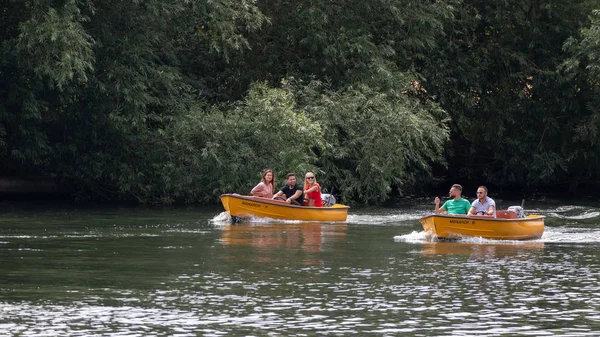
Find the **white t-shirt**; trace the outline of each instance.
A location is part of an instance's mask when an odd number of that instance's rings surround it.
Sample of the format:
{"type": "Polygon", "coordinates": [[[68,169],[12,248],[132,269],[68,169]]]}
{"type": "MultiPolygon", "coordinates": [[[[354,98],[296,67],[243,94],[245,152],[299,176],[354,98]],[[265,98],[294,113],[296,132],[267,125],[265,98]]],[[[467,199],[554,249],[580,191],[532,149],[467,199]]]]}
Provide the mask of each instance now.
{"type": "Polygon", "coordinates": [[[486,200],[483,204],[477,199],[474,200],[470,206],[475,207],[476,213],[476,214],[479,212],[483,212],[487,213],[487,210],[488,212],[490,206],[494,206],[494,212],[493,216],[496,217],[496,206],[495,201],[491,198],[486,196],[486,200]]]}

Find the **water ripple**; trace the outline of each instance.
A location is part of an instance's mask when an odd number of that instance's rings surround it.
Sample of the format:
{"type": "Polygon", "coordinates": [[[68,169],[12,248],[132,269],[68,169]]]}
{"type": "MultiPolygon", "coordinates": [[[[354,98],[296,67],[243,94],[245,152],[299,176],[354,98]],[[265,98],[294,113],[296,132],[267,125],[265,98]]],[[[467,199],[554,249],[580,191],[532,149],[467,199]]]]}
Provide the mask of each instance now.
{"type": "Polygon", "coordinates": [[[422,217],[431,213],[432,212],[396,212],[398,213],[386,214],[349,214],[347,222],[352,224],[369,225],[386,225],[386,224],[403,222],[420,219],[422,217]]]}
{"type": "MultiPolygon", "coordinates": [[[[2,323],[0,330],[15,335],[50,335],[73,336],[97,335],[158,336],[174,335],[191,336],[200,333],[204,335],[259,335],[294,336],[331,334],[370,333],[382,334],[409,333],[413,335],[489,336],[512,335],[565,335],[594,336],[593,322],[598,322],[600,301],[596,295],[600,290],[600,273],[596,267],[580,268],[581,253],[555,251],[546,256],[531,246],[504,245],[521,251],[527,258],[514,259],[499,255],[476,255],[483,245],[461,244],[470,248],[469,259],[440,259],[435,255],[423,255],[426,263],[422,264],[414,259],[388,258],[387,267],[345,267],[334,271],[342,277],[314,282],[309,281],[316,274],[324,275],[333,271],[319,267],[306,267],[295,270],[295,280],[291,281],[286,277],[276,277],[266,280],[240,272],[226,275],[217,273],[182,275],[161,290],[138,294],[129,292],[113,297],[119,303],[112,305],[98,303],[99,299],[91,298],[68,305],[37,303],[2,303],[2,316],[19,323],[2,323]],[[561,259],[561,264],[542,262],[553,255],[561,259]],[[410,268],[411,264],[421,268],[410,268]]],[[[442,247],[449,248],[452,243],[440,243],[442,247]]]]}
{"type": "Polygon", "coordinates": [[[572,219],[596,211],[591,207],[566,207],[543,210],[548,222],[543,238],[531,241],[503,241],[468,238],[454,242],[436,242],[420,228],[417,220],[427,212],[420,210],[357,210],[348,223],[330,224],[269,222],[218,226],[207,224],[214,213],[180,226],[147,225],[95,227],[93,231],[77,231],[72,227],[39,225],[38,229],[3,228],[0,249],[3,271],[0,275],[0,336],[346,336],[597,336],[600,329],[600,264],[598,249],[600,234],[594,218],[572,219]]]}

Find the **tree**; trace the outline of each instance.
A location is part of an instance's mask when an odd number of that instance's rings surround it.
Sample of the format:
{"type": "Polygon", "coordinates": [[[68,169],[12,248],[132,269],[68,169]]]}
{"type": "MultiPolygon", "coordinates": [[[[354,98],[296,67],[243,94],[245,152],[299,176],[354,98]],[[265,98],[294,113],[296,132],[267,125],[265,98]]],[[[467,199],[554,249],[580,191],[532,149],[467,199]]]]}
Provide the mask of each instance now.
{"type": "Polygon", "coordinates": [[[70,181],[82,197],[102,195],[109,199],[135,197],[142,201],[161,199],[172,200],[171,195],[181,194],[181,190],[172,190],[172,177],[157,177],[152,174],[173,167],[177,162],[163,152],[174,145],[163,135],[177,120],[205,107],[202,94],[198,95],[200,88],[182,72],[181,62],[187,61],[181,52],[181,45],[186,41],[198,40],[196,54],[224,54],[244,48],[244,35],[265,20],[251,1],[221,1],[215,2],[174,0],[166,1],[107,1],[78,0],[48,1],[10,1],[2,11],[0,54],[4,57],[0,61],[0,145],[4,173],[25,173],[48,175],[70,181]]]}
{"type": "Polygon", "coordinates": [[[456,15],[456,20],[447,27],[448,37],[445,44],[425,59],[420,67],[427,81],[424,85],[430,93],[438,97],[443,108],[450,112],[453,120],[453,151],[450,158],[450,175],[474,179],[502,186],[540,186],[564,182],[570,179],[580,165],[574,162],[573,154],[580,145],[572,136],[582,112],[577,93],[569,79],[557,70],[568,55],[561,48],[567,38],[576,34],[585,21],[583,2],[520,1],[495,1],[487,2],[465,1],[456,15]]]}
{"type": "Polygon", "coordinates": [[[571,55],[563,63],[560,69],[572,85],[572,89],[579,105],[570,139],[573,145],[569,162],[572,174],[572,179],[569,192],[576,193],[579,184],[585,181],[597,180],[600,175],[600,149],[598,145],[600,141],[600,29],[600,10],[594,10],[590,19],[591,23],[589,27],[582,28],[578,38],[572,37],[565,42],[564,49],[571,55]]]}
{"type": "Polygon", "coordinates": [[[320,180],[324,186],[329,185],[339,191],[344,200],[354,200],[366,203],[379,203],[388,199],[392,192],[412,189],[430,178],[432,163],[443,163],[443,150],[449,136],[447,113],[434,104],[425,104],[418,99],[414,89],[407,88],[404,93],[389,92],[363,85],[343,91],[334,91],[316,81],[302,90],[300,101],[310,117],[322,124],[326,147],[319,151],[318,165],[324,179],[320,180]]]}

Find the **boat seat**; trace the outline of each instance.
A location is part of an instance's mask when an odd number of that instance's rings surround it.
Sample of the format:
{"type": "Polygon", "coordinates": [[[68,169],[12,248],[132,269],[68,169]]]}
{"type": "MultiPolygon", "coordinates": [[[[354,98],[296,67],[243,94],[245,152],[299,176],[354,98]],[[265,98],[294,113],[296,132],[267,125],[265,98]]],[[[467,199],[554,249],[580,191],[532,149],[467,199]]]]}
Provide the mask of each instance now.
{"type": "Polygon", "coordinates": [[[496,213],[496,218],[503,219],[514,219],[518,218],[518,216],[516,212],[512,211],[501,210],[497,210],[496,213]]]}

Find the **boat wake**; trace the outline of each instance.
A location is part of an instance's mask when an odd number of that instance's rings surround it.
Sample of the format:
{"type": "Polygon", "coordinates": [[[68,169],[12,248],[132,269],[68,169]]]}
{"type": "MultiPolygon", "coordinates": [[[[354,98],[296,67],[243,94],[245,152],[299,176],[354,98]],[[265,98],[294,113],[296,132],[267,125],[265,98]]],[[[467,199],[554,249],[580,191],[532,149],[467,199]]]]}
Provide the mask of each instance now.
{"type": "Polygon", "coordinates": [[[542,237],[543,242],[566,243],[596,243],[600,242],[600,230],[589,228],[558,227],[554,228],[550,228],[546,227],[546,229],[542,237]]]}
{"type": "MultiPolygon", "coordinates": [[[[516,241],[518,240],[500,240],[486,239],[479,237],[464,237],[455,241],[465,243],[488,244],[519,244],[525,242],[563,243],[600,243],[600,230],[585,228],[574,228],[562,227],[556,228],[550,227],[546,227],[544,232],[541,238],[536,240],[516,241]]],[[[436,242],[437,238],[429,232],[421,231],[414,231],[407,234],[394,236],[394,241],[399,242],[416,243],[436,242]]]]}
{"type": "Polygon", "coordinates": [[[552,212],[547,214],[548,216],[552,216],[557,218],[564,219],[579,220],[592,219],[600,216],[600,212],[587,210],[589,211],[585,211],[583,214],[573,215],[565,215],[552,212]]]}
{"type": "Polygon", "coordinates": [[[217,215],[208,221],[208,222],[212,224],[219,225],[228,224],[232,222],[231,216],[230,216],[228,212],[221,212],[221,213],[217,215]]]}
{"type": "Polygon", "coordinates": [[[396,236],[394,237],[394,241],[401,242],[414,243],[431,242],[435,240],[435,238],[433,234],[429,232],[421,231],[412,231],[411,233],[403,235],[396,236]]]}
{"type": "Polygon", "coordinates": [[[583,206],[571,205],[564,205],[566,206],[561,206],[551,209],[528,209],[527,212],[529,214],[541,214],[545,215],[550,218],[566,219],[577,220],[581,220],[592,219],[600,217],[600,213],[596,208],[592,208],[583,206]]]}
{"type": "Polygon", "coordinates": [[[424,216],[428,215],[432,212],[413,212],[409,213],[382,214],[349,214],[347,220],[348,224],[371,225],[384,225],[392,223],[396,223],[400,222],[417,220],[424,216]]]}
{"type": "MultiPolygon", "coordinates": [[[[304,223],[308,222],[310,221],[296,220],[285,220],[262,217],[251,216],[250,218],[244,219],[243,218],[242,223],[255,224],[262,224],[285,223],[291,224],[304,223]]],[[[228,225],[233,223],[234,219],[230,216],[228,212],[222,212],[208,221],[210,224],[217,225],[228,225]]]]}

